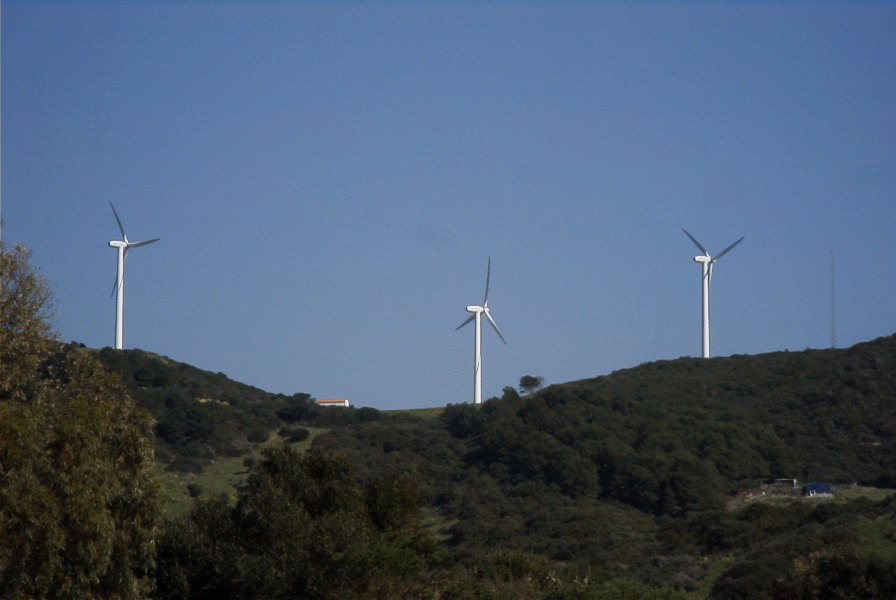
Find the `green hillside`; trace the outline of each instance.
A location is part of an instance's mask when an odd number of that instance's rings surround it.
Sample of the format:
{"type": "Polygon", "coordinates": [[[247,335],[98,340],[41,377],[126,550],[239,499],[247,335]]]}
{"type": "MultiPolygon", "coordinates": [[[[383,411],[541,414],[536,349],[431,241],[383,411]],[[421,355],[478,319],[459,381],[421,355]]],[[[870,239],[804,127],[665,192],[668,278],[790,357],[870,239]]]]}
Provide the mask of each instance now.
{"type": "Polygon", "coordinates": [[[721,562],[732,565],[721,574],[712,597],[768,597],[768,584],[759,585],[747,571],[752,551],[786,571],[799,553],[832,548],[863,556],[864,534],[874,529],[886,543],[867,542],[896,567],[896,525],[892,523],[893,503],[862,509],[883,520],[883,531],[855,524],[864,519],[844,507],[834,530],[845,539],[825,539],[827,518],[815,500],[791,499],[794,490],[765,485],[779,478],[829,482],[839,491],[856,485],[893,488],[896,481],[896,339],[891,336],[846,349],[701,359],[689,358],[651,363],[593,379],[552,386],[532,396],[521,397],[511,388],[480,406],[448,406],[438,420],[398,426],[385,421],[338,429],[316,439],[314,445],[348,452],[365,477],[395,470],[412,470],[422,480],[426,503],[442,515],[442,534],[456,556],[473,560],[497,551],[535,555],[600,578],[624,575],[653,586],[669,585],[690,592],[705,591],[721,562]],[[726,504],[738,494],[758,499],[738,513],[726,512],[726,504]],[[779,505],[762,502],[773,497],[784,499],[779,505]]]}
{"type": "MultiPolygon", "coordinates": [[[[420,411],[377,411],[373,409],[318,409],[306,394],[274,395],[147,353],[99,351],[102,359],[122,374],[136,399],[156,414],[161,459],[173,470],[194,471],[207,483],[192,489],[201,500],[222,489],[209,474],[228,458],[254,456],[260,446],[308,429],[316,431],[311,448],[347,456],[360,483],[412,475],[423,506],[424,524],[452,558],[453,576],[481,597],[806,598],[826,587],[844,586],[843,598],[891,597],[896,587],[896,522],[896,502],[886,489],[896,487],[896,335],[841,350],[814,350],[707,359],[686,358],[645,364],[597,378],[555,385],[522,397],[512,388],[478,406],[464,404],[420,411]],[[834,498],[800,498],[798,488],[770,485],[776,478],[833,484],[834,498]]],[[[227,474],[232,497],[250,471],[244,467],[227,474]]]]}
{"type": "Polygon", "coordinates": [[[309,394],[299,393],[289,396],[269,393],[257,388],[231,380],[225,374],[206,371],[165,357],[140,350],[114,350],[108,347],[97,351],[81,349],[95,354],[110,370],[118,375],[131,396],[155,417],[157,458],[168,471],[199,473],[216,460],[248,456],[273,439],[304,440],[303,428],[294,426],[298,421],[326,426],[353,422],[379,412],[369,408],[356,411],[327,411],[315,405],[309,394]]]}

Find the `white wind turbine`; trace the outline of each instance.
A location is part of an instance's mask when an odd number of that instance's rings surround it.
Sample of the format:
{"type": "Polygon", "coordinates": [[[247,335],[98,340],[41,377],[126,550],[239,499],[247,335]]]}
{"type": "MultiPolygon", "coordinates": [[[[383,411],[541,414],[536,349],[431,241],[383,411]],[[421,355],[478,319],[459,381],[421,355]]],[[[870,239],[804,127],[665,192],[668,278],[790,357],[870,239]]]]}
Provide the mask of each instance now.
{"type": "Polygon", "coordinates": [[[129,248],[143,246],[157,241],[161,238],[158,238],[137,242],[129,242],[121,221],[111,201],[110,204],[122,235],[123,240],[119,241],[109,241],[109,246],[118,249],[117,274],[113,292],[116,296],[115,346],[115,349],[122,349],[123,345],[123,289],[124,265],[126,254],[129,248]]]}
{"type": "Polygon", "coordinates": [[[703,254],[694,257],[694,261],[702,264],[702,342],[703,358],[710,358],[709,337],[709,287],[711,279],[713,264],[743,240],[745,235],[727,247],[715,256],[711,256],[705,248],[689,233],[683,229],[683,231],[698,248],[703,254]]]}
{"type": "Polygon", "coordinates": [[[488,296],[490,277],[490,257],[489,257],[484,301],[481,306],[470,305],[466,307],[466,311],[473,314],[455,329],[458,330],[472,321],[475,321],[474,364],[474,404],[481,404],[481,316],[484,314],[494,330],[503,342],[507,343],[497,326],[489,311],[488,304],[488,296]]]}

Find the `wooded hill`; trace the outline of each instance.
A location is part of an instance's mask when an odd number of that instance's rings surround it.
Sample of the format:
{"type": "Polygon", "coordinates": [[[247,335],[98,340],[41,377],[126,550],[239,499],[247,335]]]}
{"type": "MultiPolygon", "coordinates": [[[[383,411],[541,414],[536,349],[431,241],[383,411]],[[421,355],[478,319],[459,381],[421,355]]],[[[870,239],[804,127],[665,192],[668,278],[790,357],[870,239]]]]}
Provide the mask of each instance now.
{"type": "Polygon", "coordinates": [[[415,480],[431,530],[470,578],[466,597],[602,598],[594,581],[624,581],[631,593],[611,597],[812,598],[823,589],[842,589],[841,598],[882,598],[896,595],[896,504],[891,495],[845,503],[853,485],[896,488],[896,335],[840,350],[812,350],[707,359],[687,358],[649,363],[596,378],[552,386],[523,397],[512,387],[481,405],[449,405],[435,417],[422,418],[409,411],[382,412],[374,409],[319,409],[306,394],[273,395],[188,366],[137,351],[100,351],[100,357],[123,377],[133,396],[156,415],[161,459],[173,468],[196,470],[216,454],[239,455],[278,430],[289,436],[311,426],[330,429],[314,440],[314,449],[337,451],[349,459],[361,483],[410,474],[415,480]],[[778,478],[835,483],[835,500],[824,503],[792,497],[793,490],[765,485],[778,478]],[[726,510],[733,497],[754,494],[742,509],[726,510]]]}

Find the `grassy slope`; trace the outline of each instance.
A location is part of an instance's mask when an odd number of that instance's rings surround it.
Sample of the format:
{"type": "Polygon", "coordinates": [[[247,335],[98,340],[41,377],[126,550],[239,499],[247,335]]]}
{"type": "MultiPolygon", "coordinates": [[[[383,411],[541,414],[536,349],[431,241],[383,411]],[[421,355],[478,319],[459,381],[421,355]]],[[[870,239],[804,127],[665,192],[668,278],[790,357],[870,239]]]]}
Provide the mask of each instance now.
{"type": "MultiPolygon", "coordinates": [[[[201,489],[200,497],[218,496],[223,495],[235,501],[238,488],[246,479],[249,473],[246,463],[247,459],[260,460],[263,447],[283,441],[279,436],[273,435],[269,440],[245,456],[235,457],[223,457],[215,459],[199,473],[182,473],[165,470],[164,464],[159,463],[157,467],[157,475],[161,484],[164,499],[165,513],[172,516],[186,513],[192,505],[193,497],[190,492],[191,484],[201,489]]],[[[323,428],[309,428],[310,434],[306,441],[293,443],[294,447],[305,450],[310,448],[315,437],[328,432],[323,428]]]]}

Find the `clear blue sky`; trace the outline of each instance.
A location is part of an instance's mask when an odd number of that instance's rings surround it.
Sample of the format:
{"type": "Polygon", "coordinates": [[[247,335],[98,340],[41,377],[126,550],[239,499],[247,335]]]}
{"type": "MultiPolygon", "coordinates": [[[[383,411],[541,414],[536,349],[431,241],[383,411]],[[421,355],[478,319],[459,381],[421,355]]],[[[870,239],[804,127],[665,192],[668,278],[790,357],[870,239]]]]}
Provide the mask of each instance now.
{"type": "Polygon", "coordinates": [[[471,401],[473,327],[456,331],[468,305],[482,302],[487,258],[493,259],[489,305],[509,344],[483,330],[483,396],[493,396],[528,373],[556,383],[591,377],[648,361],[700,355],[700,269],[684,227],[714,253],[744,235],[746,240],[716,264],[711,291],[713,356],[827,347],[831,344],[830,257],[835,254],[836,340],[841,347],[895,332],[896,318],[896,2],[110,2],[46,2],[6,0],[2,3],[2,211],[4,244],[24,243],[54,291],[61,337],[95,347],[113,345],[115,253],[106,243],[120,236],[108,202],[113,201],[132,241],[161,236],[161,242],[129,252],[125,280],[125,346],[146,349],[271,391],[348,398],[357,405],[391,410],[471,401]]]}

